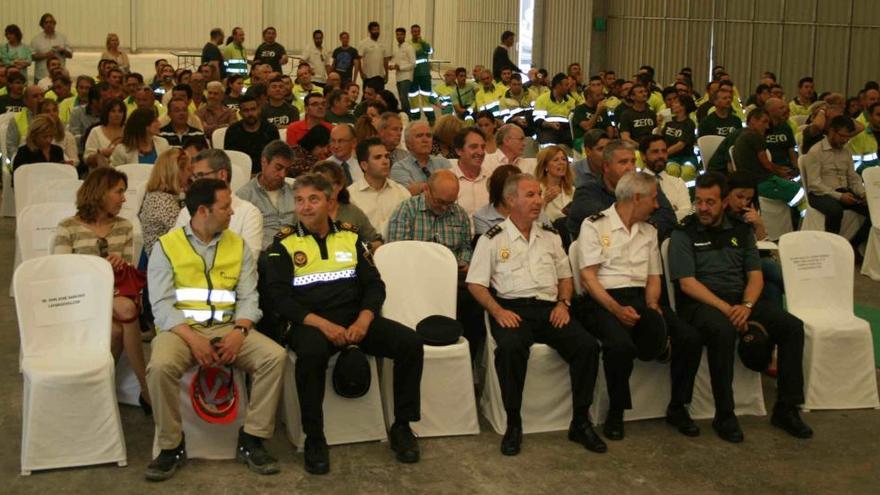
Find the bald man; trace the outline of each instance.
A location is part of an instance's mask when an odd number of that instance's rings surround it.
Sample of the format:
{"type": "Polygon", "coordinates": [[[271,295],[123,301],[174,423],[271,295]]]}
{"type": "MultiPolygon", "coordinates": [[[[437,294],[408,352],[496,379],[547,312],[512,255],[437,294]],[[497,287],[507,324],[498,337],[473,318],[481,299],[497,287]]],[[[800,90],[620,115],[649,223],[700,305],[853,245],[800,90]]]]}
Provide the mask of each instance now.
{"type": "Polygon", "coordinates": [[[792,168],[797,166],[797,153],[794,149],[796,142],[792,126],[789,122],[790,109],[789,105],[779,98],[771,97],[763,105],[770,118],[770,126],[765,135],[766,145],[772,156],[771,160],[774,164],[792,168]]]}
{"type": "Polygon", "coordinates": [[[353,126],[346,124],[338,124],[331,129],[330,138],[330,150],[332,155],[328,160],[335,162],[341,166],[346,175],[347,185],[355,183],[363,178],[363,172],[359,165],[355,152],[357,142],[353,126]]]}
{"type": "Polygon", "coordinates": [[[470,234],[471,230],[469,216],[462,207],[457,204],[459,193],[459,179],[452,171],[445,169],[435,171],[428,177],[423,191],[401,203],[389,219],[388,242],[411,240],[440,243],[450,249],[455,256],[459,267],[459,276],[457,318],[464,328],[464,337],[468,340],[472,358],[480,355],[479,351],[485,338],[485,329],[483,324],[482,309],[466,288],[464,281],[473,253],[470,234]]]}

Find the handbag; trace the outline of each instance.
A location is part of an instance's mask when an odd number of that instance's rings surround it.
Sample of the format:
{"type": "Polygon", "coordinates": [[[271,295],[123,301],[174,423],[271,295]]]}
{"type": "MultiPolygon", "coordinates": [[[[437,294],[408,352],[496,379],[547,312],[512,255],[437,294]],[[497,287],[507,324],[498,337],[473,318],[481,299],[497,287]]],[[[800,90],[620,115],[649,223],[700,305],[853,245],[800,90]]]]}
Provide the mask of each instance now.
{"type": "Polygon", "coordinates": [[[144,272],[129,264],[125,264],[121,267],[114,270],[114,295],[135,298],[140,298],[143,289],[146,285],[146,276],[144,272]]]}

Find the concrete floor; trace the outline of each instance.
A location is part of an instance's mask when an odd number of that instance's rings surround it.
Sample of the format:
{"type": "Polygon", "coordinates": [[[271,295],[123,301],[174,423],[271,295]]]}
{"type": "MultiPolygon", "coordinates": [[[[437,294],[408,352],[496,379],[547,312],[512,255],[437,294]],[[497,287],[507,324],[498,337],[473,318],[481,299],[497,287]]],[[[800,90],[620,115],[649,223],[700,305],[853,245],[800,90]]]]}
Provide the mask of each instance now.
{"type": "MultiPolygon", "coordinates": [[[[810,412],[803,416],[817,433],[811,441],[797,440],[770,426],[767,417],[741,417],[747,441],[735,446],[717,439],[708,421],[698,421],[703,435],[694,439],[681,436],[659,419],[626,423],[626,440],[609,443],[609,454],[595,455],[568,441],[564,432],[526,435],[522,453],[513,459],[501,456],[498,450],[500,439],[484,422],[479,436],[421,440],[422,461],[414,466],[397,464],[385,443],[369,443],[331,448],[332,473],[321,478],[304,473],[302,455],[296,454],[279,429],[268,447],[282,462],[282,474],[264,478],[231,461],[191,461],[173,479],[162,484],[150,484],[143,480],[143,470],[149,462],[153,430],[152,423],[137,407],[120,407],[127,444],[129,467],[120,468],[113,465],[38,472],[29,477],[19,477],[22,382],[17,370],[18,337],[13,300],[6,295],[12,269],[14,219],[0,219],[0,259],[8,260],[0,265],[0,397],[6,397],[0,408],[0,493],[192,493],[237,494],[306,492],[311,493],[582,493],[609,494],[636,493],[749,494],[774,493],[846,494],[879,493],[880,478],[880,410],[810,412]]],[[[880,307],[879,285],[857,275],[856,300],[880,307]]],[[[769,411],[774,395],[774,382],[764,381],[769,411]]]]}

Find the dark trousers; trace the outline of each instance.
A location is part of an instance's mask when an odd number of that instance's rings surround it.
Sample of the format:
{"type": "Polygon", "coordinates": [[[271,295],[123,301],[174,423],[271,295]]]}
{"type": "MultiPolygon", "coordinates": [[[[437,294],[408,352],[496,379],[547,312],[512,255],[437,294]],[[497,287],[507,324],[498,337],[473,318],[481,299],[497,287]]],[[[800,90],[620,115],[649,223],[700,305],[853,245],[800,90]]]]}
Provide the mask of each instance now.
{"type": "Polygon", "coordinates": [[[607,291],[620,305],[633,307],[641,316],[635,327],[627,328],[611,313],[590,298],[587,303],[587,315],[596,323],[590,329],[602,343],[604,368],[611,410],[632,409],[632,402],[629,381],[632,373],[634,360],[637,356],[637,349],[643,342],[656,342],[658,334],[668,333],[672,352],[671,368],[671,405],[684,405],[691,401],[695,377],[699,367],[702,349],[699,335],[695,329],[678,318],[670,308],[663,308],[663,315],[647,307],[645,300],[645,291],[641,288],[626,288],[607,291]]]}
{"type": "Polygon", "coordinates": [[[484,318],[484,311],[482,307],[474,298],[461,280],[458,285],[456,312],[456,318],[463,327],[463,335],[468,342],[472,361],[478,360],[482,354],[485,344],[486,332],[484,318]]]}
{"type": "Polygon", "coordinates": [[[518,314],[522,320],[517,328],[503,328],[490,316],[490,327],[497,346],[495,352],[495,366],[500,385],[503,403],[508,417],[508,425],[521,426],[520,410],[531,345],[536,342],[546,344],[558,352],[569,365],[572,392],[573,422],[579,425],[588,421],[588,410],[592,401],[598,366],[599,347],[595,339],[573,318],[564,327],[556,328],[550,323],[550,315],[556,303],[531,299],[506,300],[498,298],[498,303],[503,307],[518,314]]]}
{"type": "MultiPolygon", "coordinates": [[[[700,331],[707,348],[708,361],[717,417],[732,413],[734,409],[734,400],[732,386],[737,330],[726,316],[719,310],[712,306],[685,299],[682,303],[681,315],[700,331]]],[[[749,319],[761,323],[766,329],[772,342],[778,348],[777,375],[778,403],[790,406],[797,406],[804,402],[802,358],[804,341],[803,322],[767,300],[760,299],[754,306],[749,319]]],[[[738,304],[741,297],[723,297],[729,304],[738,304]]]]}
{"type": "Polygon", "coordinates": [[[840,232],[844,210],[852,210],[865,217],[865,221],[859,230],[850,241],[852,245],[857,246],[867,240],[871,225],[869,212],[866,204],[847,205],[828,195],[819,195],[809,194],[808,201],[811,206],[825,215],[825,231],[838,234],[840,232]]]}
{"type": "MultiPolygon", "coordinates": [[[[414,422],[420,420],[420,387],[423,365],[423,344],[414,331],[392,320],[376,317],[371,324],[367,334],[358,346],[367,354],[392,359],[394,363],[393,374],[394,413],[396,421],[414,422]]],[[[294,370],[302,418],[303,429],[307,436],[323,436],[323,405],[326,370],[330,357],[340,350],[315,327],[307,325],[293,326],[289,341],[290,348],[297,354],[296,365],[294,370]]],[[[348,327],[356,318],[343,318],[341,322],[325,316],[336,323],[348,327]]],[[[375,387],[380,385],[374,382],[370,386],[375,387]]]]}

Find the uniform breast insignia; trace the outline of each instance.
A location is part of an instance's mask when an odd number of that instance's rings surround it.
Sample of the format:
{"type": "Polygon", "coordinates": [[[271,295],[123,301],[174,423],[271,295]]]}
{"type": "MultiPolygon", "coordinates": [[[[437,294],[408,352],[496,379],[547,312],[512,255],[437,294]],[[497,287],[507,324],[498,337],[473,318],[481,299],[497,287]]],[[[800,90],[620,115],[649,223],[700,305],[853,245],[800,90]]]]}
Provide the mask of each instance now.
{"type": "Polygon", "coordinates": [[[544,223],[540,225],[543,230],[551,232],[555,234],[558,234],[558,232],[553,226],[549,224],[544,223]]]}
{"type": "Polygon", "coordinates": [[[346,222],[339,222],[338,224],[339,228],[356,233],[357,233],[359,229],[356,225],[346,222]]]}
{"type": "Polygon", "coordinates": [[[588,217],[588,220],[591,222],[595,222],[605,216],[603,213],[598,213],[588,217]]]}
{"type": "Polygon", "coordinates": [[[294,253],[293,260],[294,264],[299,267],[305,266],[308,261],[307,255],[301,251],[297,251],[294,253]]]}
{"type": "Polygon", "coordinates": [[[730,242],[733,247],[739,247],[739,242],[737,237],[731,237],[730,242]]]}
{"type": "Polygon", "coordinates": [[[489,238],[493,238],[501,232],[503,231],[503,228],[501,224],[497,224],[486,232],[484,235],[489,238]]]}
{"type": "Polygon", "coordinates": [[[282,240],[292,234],[294,231],[293,227],[288,225],[284,225],[274,236],[278,241],[282,240]]]}
{"type": "Polygon", "coordinates": [[[499,252],[499,257],[504,261],[508,260],[510,256],[510,252],[509,248],[504,247],[506,248],[501,248],[499,252]]]}
{"type": "Polygon", "coordinates": [[[606,234],[601,236],[601,243],[604,249],[610,247],[610,235],[606,234]]]}

